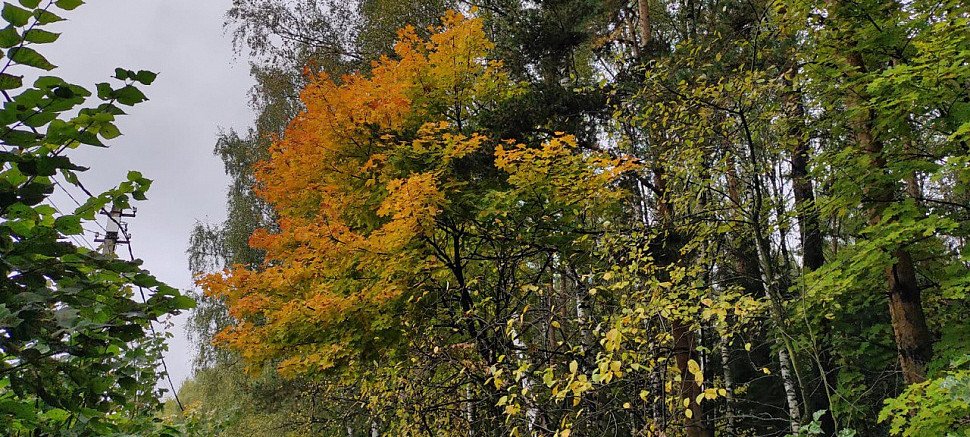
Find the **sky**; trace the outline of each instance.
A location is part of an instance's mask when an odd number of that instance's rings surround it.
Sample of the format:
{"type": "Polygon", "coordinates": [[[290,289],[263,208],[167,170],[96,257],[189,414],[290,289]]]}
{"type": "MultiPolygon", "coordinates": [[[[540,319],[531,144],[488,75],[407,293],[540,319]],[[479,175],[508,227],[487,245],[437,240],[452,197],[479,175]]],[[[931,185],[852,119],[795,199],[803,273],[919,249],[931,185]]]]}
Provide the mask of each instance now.
{"type": "MultiPolygon", "coordinates": [[[[60,14],[69,20],[52,26],[50,30],[63,33],[58,41],[40,49],[47,59],[59,67],[52,73],[94,91],[94,83],[107,82],[116,67],[159,72],[156,82],[143,90],[150,100],[134,107],[117,124],[124,135],[107,143],[110,149],[82,148],[71,152],[74,162],[92,168],[80,176],[82,181],[91,191],[100,192],[124,180],[128,170],[138,170],[154,181],[146,202],[139,202],[137,216],[128,220],[134,254],[145,261],[145,267],[166,283],[183,290],[193,287],[186,256],[189,234],[196,221],[221,222],[225,217],[226,177],[220,160],[211,153],[219,129],[245,128],[254,117],[247,104],[247,93],[252,84],[246,59],[234,57],[230,36],[223,31],[224,14],[232,0],[88,0],[87,4],[73,11],[60,14]]],[[[191,374],[192,346],[184,336],[185,314],[173,319],[172,337],[166,359],[171,376],[177,388],[191,374]]],[[[59,191],[52,199],[59,208],[70,210],[76,205],[59,191]]]]}

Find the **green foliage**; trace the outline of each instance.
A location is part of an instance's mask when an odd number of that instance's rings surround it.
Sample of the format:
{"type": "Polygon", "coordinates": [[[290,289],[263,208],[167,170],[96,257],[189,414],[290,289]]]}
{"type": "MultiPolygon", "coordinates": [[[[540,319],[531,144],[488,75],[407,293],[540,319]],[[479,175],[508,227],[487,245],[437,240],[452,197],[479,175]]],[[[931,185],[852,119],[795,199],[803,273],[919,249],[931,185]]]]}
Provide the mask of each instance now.
{"type": "MultiPolygon", "coordinates": [[[[145,99],[133,82],[150,83],[154,73],[133,73],[131,79],[120,77],[121,85],[99,84],[100,102],[90,104],[91,91],[53,76],[41,76],[25,89],[19,76],[11,74],[18,66],[47,70],[55,68],[34,47],[55,41],[59,35],[43,30],[43,26],[61,19],[49,10],[53,3],[22,0],[21,7],[5,3],[1,17],[8,23],[0,38],[10,61],[0,74],[5,101],[0,112],[0,257],[0,409],[0,426],[10,435],[107,435],[145,432],[152,427],[152,414],[158,403],[156,366],[164,347],[163,336],[155,334],[149,325],[163,316],[193,307],[193,302],[140,267],[141,261],[125,261],[67,241],[84,235],[84,225],[96,221],[98,213],[113,205],[128,208],[132,199],[143,200],[152,181],[133,171],[124,183],[97,195],[87,192],[78,176],[86,169],[74,164],[66,153],[83,145],[104,147],[103,141],[119,136],[114,118],[125,113],[116,104],[135,104],[145,99]],[[49,199],[56,186],[80,188],[91,196],[74,211],[58,210],[49,199]]],[[[82,2],[61,0],[55,4],[63,10],[75,9],[82,2]]]]}
{"type": "Polygon", "coordinates": [[[898,397],[886,400],[883,409],[879,415],[879,422],[888,421],[891,427],[889,432],[893,435],[912,436],[934,435],[941,436],[963,436],[970,432],[970,373],[967,369],[970,357],[966,355],[952,362],[948,369],[940,372],[934,377],[925,382],[909,386],[898,397]]]}

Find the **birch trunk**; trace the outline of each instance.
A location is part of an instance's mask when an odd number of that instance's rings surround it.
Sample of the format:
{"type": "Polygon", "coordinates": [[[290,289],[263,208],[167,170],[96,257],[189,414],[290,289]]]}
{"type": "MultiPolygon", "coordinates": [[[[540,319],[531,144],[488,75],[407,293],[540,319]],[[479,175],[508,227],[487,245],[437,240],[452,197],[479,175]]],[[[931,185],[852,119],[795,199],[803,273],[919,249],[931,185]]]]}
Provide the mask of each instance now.
{"type": "MultiPolygon", "coordinates": [[[[538,418],[538,411],[533,403],[530,399],[529,393],[531,393],[534,385],[529,375],[525,374],[520,381],[520,386],[523,393],[523,400],[526,404],[527,427],[530,435],[535,428],[536,422],[538,418]]],[[[522,362],[527,362],[528,358],[523,351],[527,349],[525,344],[521,339],[514,327],[509,329],[513,345],[516,349],[515,354],[518,360],[522,362]]],[[[514,319],[518,315],[513,315],[514,319]]]]}
{"type": "Polygon", "coordinates": [[[726,394],[725,395],[725,419],[726,423],[725,428],[725,434],[731,436],[735,435],[734,398],[734,386],[733,375],[730,366],[730,357],[729,342],[723,339],[719,343],[719,350],[722,363],[723,377],[726,394]]]}

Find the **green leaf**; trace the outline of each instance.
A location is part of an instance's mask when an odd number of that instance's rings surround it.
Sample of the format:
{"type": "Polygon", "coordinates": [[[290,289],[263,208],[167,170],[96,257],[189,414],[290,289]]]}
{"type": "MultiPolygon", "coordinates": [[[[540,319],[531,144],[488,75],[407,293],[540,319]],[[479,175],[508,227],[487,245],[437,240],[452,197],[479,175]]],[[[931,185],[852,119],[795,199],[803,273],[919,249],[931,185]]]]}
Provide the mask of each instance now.
{"type": "Polygon", "coordinates": [[[127,114],[119,107],[115,105],[109,103],[105,103],[98,106],[97,110],[101,112],[107,113],[116,116],[127,114]]]}
{"type": "Polygon", "coordinates": [[[55,3],[56,6],[64,10],[68,10],[69,11],[75,9],[85,3],[81,0],[56,0],[55,3]]]}
{"type": "Polygon", "coordinates": [[[99,128],[99,133],[103,138],[108,139],[112,139],[116,138],[121,135],[120,130],[114,124],[106,123],[99,128]]]}
{"type": "Polygon", "coordinates": [[[0,135],[0,140],[9,145],[20,147],[32,146],[41,136],[30,131],[12,130],[0,135]]]}
{"type": "Polygon", "coordinates": [[[139,103],[149,100],[144,94],[134,86],[129,85],[114,91],[115,97],[119,103],[130,106],[139,103]]]}
{"type": "Polygon", "coordinates": [[[0,73],[0,90],[7,90],[19,88],[23,85],[22,76],[16,76],[5,73],[0,73]]]}
{"type": "Polygon", "coordinates": [[[9,49],[7,54],[10,59],[17,63],[49,71],[56,67],[40,54],[36,51],[28,47],[16,47],[9,49]]]}
{"type": "Polygon", "coordinates": [[[28,237],[32,235],[32,231],[35,226],[35,222],[31,220],[13,220],[5,222],[5,224],[13,233],[23,237],[28,237]]]}
{"type": "Polygon", "coordinates": [[[48,24],[60,21],[63,21],[63,18],[53,13],[43,9],[36,9],[33,15],[35,16],[39,24],[48,24]]]}
{"type": "Polygon", "coordinates": [[[59,38],[60,34],[40,29],[35,28],[27,31],[24,35],[24,39],[29,42],[34,43],[43,44],[47,43],[51,43],[55,41],[59,38]]]}
{"type": "Polygon", "coordinates": [[[20,164],[21,169],[25,174],[29,174],[43,176],[51,176],[55,175],[58,169],[81,170],[85,168],[74,165],[66,156],[47,156],[43,157],[37,157],[29,161],[25,161],[20,164]]]}
{"type": "Polygon", "coordinates": [[[19,3],[25,7],[30,9],[34,9],[38,7],[40,0],[19,0],[19,3]]]}
{"type": "Polygon", "coordinates": [[[64,86],[58,86],[51,91],[56,97],[64,99],[68,99],[72,98],[76,95],[72,89],[68,87],[64,86]]]}
{"type": "Polygon", "coordinates": [[[144,70],[139,70],[136,74],[133,79],[145,85],[151,85],[157,77],[157,73],[152,72],[144,70]]]}
{"type": "Polygon", "coordinates": [[[144,335],[142,327],[135,324],[129,324],[127,325],[116,325],[109,328],[109,332],[123,341],[132,341],[144,335]]]}
{"type": "Polygon", "coordinates": [[[15,27],[11,25],[4,28],[0,31],[0,48],[8,48],[13,47],[20,44],[23,40],[18,32],[15,27]]]}
{"type": "Polygon", "coordinates": [[[44,413],[48,420],[52,421],[56,423],[62,423],[66,422],[71,417],[71,413],[65,410],[59,408],[55,408],[44,413]]]}
{"type": "Polygon", "coordinates": [[[63,79],[53,76],[39,76],[34,82],[34,87],[41,89],[47,89],[52,88],[58,86],[62,86],[66,85],[63,79]]]}
{"type": "Polygon", "coordinates": [[[196,307],[196,301],[190,297],[183,295],[179,295],[174,298],[172,303],[174,304],[175,308],[180,309],[191,309],[196,307]]]}
{"type": "Polygon", "coordinates": [[[106,147],[101,140],[97,138],[95,134],[89,131],[81,131],[76,138],[80,143],[93,146],[100,147],[106,147]]]}
{"type": "Polygon", "coordinates": [[[72,215],[58,217],[55,221],[54,226],[56,230],[65,235],[79,235],[83,233],[83,228],[80,221],[80,217],[72,215]]]}
{"type": "Polygon", "coordinates": [[[22,120],[24,125],[35,128],[40,127],[46,125],[56,118],[58,114],[55,112],[45,112],[39,111],[29,115],[22,120]]]}
{"type": "Polygon", "coordinates": [[[137,380],[129,376],[125,376],[118,379],[118,382],[120,386],[126,389],[132,390],[137,388],[137,380]]]}
{"type": "Polygon", "coordinates": [[[6,400],[0,403],[0,411],[7,415],[20,418],[28,421],[32,420],[39,411],[33,408],[33,404],[26,402],[20,402],[16,400],[6,400]]]}
{"type": "Polygon", "coordinates": [[[0,16],[11,25],[19,27],[25,26],[29,21],[32,15],[30,11],[24,9],[6,2],[5,2],[2,11],[0,11],[0,16]]]}
{"type": "Polygon", "coordinates": [[[5,304],[0,304],[0,327],[8,328],[11,327],[16,327],[21,321],[15,314],[11,313],[5,304]]]}
{"type": "Polygon", "coordinates": [[[113,90],[110,84],[106,83],[96,83],[97,94],[100,99],[105,100],[110,100],[113,95],[113,90]]]}

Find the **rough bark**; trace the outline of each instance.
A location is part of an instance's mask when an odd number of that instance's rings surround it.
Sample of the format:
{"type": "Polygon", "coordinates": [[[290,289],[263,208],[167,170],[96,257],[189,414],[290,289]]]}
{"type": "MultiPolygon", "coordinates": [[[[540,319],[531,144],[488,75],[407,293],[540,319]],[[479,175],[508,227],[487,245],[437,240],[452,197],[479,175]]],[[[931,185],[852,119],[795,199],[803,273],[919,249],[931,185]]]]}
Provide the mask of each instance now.
{"type": "MultiPolygon", "coordinates": [[[[918,284],[912,258],[905,248],[899,247],[893,251],[894,262],[884,270],[888,286],[890,314],[904,381],[908,384],[923,382],[926,376],[926,368],[932,357],[932,336],[927,326],[921,300],[921,290],[918,284]]],[[[880,223],[886,206],[895,201],[898,184],[888,173],[887,164],[884,154],[884,144],[874,133],[872,111],[863,104],[867,99],[864,90],[858,90],[859,96],[849,95],[846,102],[855,108],[855,115],[851,125],[858,147],[871,156],[874,168],[881,176],[871,186],[865,187],[865,193],[870,203],[868,207],[869,222],[873,225],[880,223]]],[[[859,52],[851,51],[845,58],[858,74],[866,72],[866,66],[859,52]]]]}
{"type": "Polygon", "coordinates": [[[471,383],[465,385],[465,395],[466,399],[464,403],[465,410],[464,411],[465,418],[468,423],[468,430],[467,437],[475,437],[475,413],[474,398],[471,383]]]}
{"type": "MultiPolygon", "coordinates": [[[[699,362],[696,347],[696,338],[690,322],[675,317],[671,322],[671,328],[674,339],[674,360],[682,379],[679,389],[679,399],[689,398],[689,408],[691,415],[684,422],[687,437],[700,437],[713,436],[713,431],[705,425],[702,407],[696,400],[702,389],[690,376],[688,364],[691,360],[699,362]]],[[[654,189],[657,196],[656,207],[657,222],[666,233],[659,258],[662,265],[668,266],[680,261],[680,237],[673,225],[673,207],[667,198],[667,183],[662,162],[658,158],[653,165],[654,189]]],[[[638,7],[640,40],[639,44],[646,56],[651,55],[652,32],[649,0],[638,0],[638,7]]],[[[658,152],[655,157],[662,156],[658,152]]]]}
{"type": "Polygon", "coordinates": [[[889,299],[890,313],[904,379],[909,385],[925,381],[927,367],[932,357],[932,337],[927,326],[921,302],[921,291],[917,283],[912,259],[907,250],[899,249],[894,254],[896,262],[885,270],[889,285],[889,299]]]}

